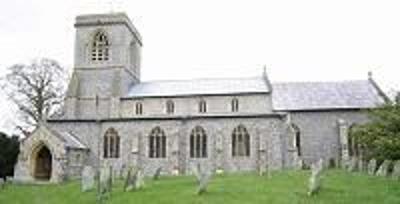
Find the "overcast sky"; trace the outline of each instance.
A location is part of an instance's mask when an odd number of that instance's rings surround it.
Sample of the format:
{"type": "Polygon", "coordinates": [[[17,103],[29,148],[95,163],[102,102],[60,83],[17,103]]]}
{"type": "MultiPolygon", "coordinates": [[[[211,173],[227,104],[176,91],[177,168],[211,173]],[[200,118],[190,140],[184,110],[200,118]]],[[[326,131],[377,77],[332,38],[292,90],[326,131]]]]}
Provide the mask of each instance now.
{"type": "MultiPolygon", "coordinates": [[[[330,81],[360,79],[367,79],[367,71],[372,71],[376,80],[387,91],[400,88],[399,72],[400,66],[400,5],[399,1],[337,0],[333,1],[313,0],[283,0],[277,1],[257,0],[167,0],[114,0],[115,4],[110,4],[111,0],[42,0],[38,1],[28,0],[2,1],[0,9],[0,76],[4,75],[7,67],[15,63],[26,62],[39,57],[47,57],[55,59],[64,66],[72,69],[73,59],[74,31],[73,27],[75,16],[81,14],[123,11],[127,13],[143,37],[142,80],[205,78],[210,77],[235,77],[260,75],[265,64],[271,81],[330,81]]],[[[8,108],[9,104],[3,95],[0,99],[1,110],[0,129],[9,131],[14,113],[8,108]]]]}

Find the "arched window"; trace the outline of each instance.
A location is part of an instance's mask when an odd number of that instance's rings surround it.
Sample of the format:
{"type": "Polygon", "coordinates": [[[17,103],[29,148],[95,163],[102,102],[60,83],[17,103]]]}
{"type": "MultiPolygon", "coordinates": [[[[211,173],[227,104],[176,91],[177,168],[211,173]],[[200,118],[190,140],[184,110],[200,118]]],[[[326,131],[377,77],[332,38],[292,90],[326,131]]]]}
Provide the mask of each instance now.
{"type": "Polygon", "coordinates": [[[104,152],[103,157],[106,158],[119,158],[120,144],[120,138],[117,131],[113,128],[109,128],[106,132],[104,136],[103,148],[104,152]]]}
{"type": "Polygon", "coordinates": [[[169,99],[166,103],[166,110],[167,114],[173,114],[174,112],[174,102],[170,100],[169,99]]]}
{"type": "Polygon", "coordinates": [[[200,100],[199,105],[199,112],[202,113],[206,113],[207,111],[207,105],[205,100],[200,100]]]}
{"type": "Polygon", "coordinates": [[[291,126],[294,132],[293,144],[296,149],[298,157],[299,156],[303,155],[302,154],[301,147],[301,134],[300,130],[298,126],[294,124],[291,124],[291,126]]]}
{"type": "Polygon", "coordinates": [[[92,61],[108,61],[109,59],[109,54],[110,44],[107,36],[104,32],[100,31],[99,33],[98,31],[94,37],[92,44],[91,57],[92,61]]]}
{"type": "Polygon", "coordinates": [[[238,112],[239,110],[239,100],[237,98],[233,98],[235,99],[232,99],[231,104],[231,108],[232,112],[238,112]]]}
{"type": "Polygon", "coordinates": [[[193,158],[206,158],[207,156],[207,136],[205,131],[202,127],[198,126],[197,126],[191,131],[190,138],[190,157],[193,158]]]}
{"type": "Polygon", "coordinates": [[[135,111],[136,115],[142,115],[143,113],[143,106],[141,102],[137,102],[135,106],[135,111]]]}
{"type": "Polygon", "coordinates": [[[152,129],[152,130],[149,137],[149,157],[152,158],[165,158],[166,156],[166,136],[163,130],[159,127],[156,127],[152,129]]]}
{"type": "Polygon", "coordinates": [[[250,137],[246,129],[243,125],[239,125],[233,130],[232,137],[232,155],[233,157],[238,156],[250,156],[250,137]]]}

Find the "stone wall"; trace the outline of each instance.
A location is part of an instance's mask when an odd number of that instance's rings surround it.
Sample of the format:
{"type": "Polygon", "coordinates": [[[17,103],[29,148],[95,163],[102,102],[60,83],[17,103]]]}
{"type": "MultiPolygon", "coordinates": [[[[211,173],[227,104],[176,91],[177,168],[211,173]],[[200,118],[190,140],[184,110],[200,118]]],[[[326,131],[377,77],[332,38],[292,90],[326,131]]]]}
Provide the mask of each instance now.
{"type": "Polygon", "coordinates": [[[88,122],[72,123],[63,122],[57,123],[51,123],[53,127],[59,130],[68,130],[73,132],[86,145],[90,148],[88,163],[90,165],[96,166],[98,160],[104,165],[108,164],[113,165],[114,169],[119,169],[129,165],[138,165],[144,167],[146,173],[154,172],[157,167],[162,166],[165,173],[170,173],[177,169],[182,173],[186,173],[194,163],[200,162],[207,165],[211,168],[222,168],[228,171],[243,171],[256,170],[261,166],[269,165],[273,169],[279,169],[283,167],[283,156],[281,143],[281,139],[286,135],[282,135],[284,124],[281,118],[274,117],[260,118],[220,118],[169,120],[138,120],[113,122],[93,123],[88,122]],[[250,157],[233,158],[232,153],[231,136],[234,128],[240,125],[244,125],[250,135],[250,157]],[[208,158],[189,158],[189,140],[191,131],[195,126],[199,126],[203,127],[207,135],[207,152],[208,158]],[[149,158],[149,135],[152,129],[158,126],[163,129],[167,137],[167,158],[149,158]],[[121,137],[119,158],[104,159],[102,153],[102,138],[107,129],[112,127],[115,128],[121,137]]]}
{"type": "Polygon", "coordinates": [[[345,121],[350,125],[355,124],[362,124],[368,121],[367,113],[365,112],[354,110],[356,111],[338,111],[304,112],[296,112],[290,113],[292,123],[299,127],[301,138],[302,158],[308,164],[319,159],[321,157],[325,160],[334,159],[337,161],[340,157],[341,146],[339,139],[339,131],[338,120],[341,119],[345,121]]]}

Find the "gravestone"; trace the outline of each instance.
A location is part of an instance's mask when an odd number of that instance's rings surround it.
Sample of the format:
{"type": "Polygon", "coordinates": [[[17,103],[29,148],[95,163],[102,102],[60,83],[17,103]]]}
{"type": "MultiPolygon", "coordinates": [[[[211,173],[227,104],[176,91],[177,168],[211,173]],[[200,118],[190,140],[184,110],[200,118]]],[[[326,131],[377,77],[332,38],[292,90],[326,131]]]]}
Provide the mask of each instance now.
{"type": "Polygon", "coordinates": [[[94,189],[95,185],[95,173],[94,169],[90,166],[84,166],[83,171],[82,169],[81,184],[81,188],[82,192],[86,192],[91,190],[94,189]]]}
{"type": "Polygon", "coordinates": [[[392,175],[393,179],[398,180],[400,180],[400,160],[398,160],[394,162],[392,175]]]}
{"type": "Polygon", "coordinates": [[[201,177],[201,167],[199,163],[196,164],[196,165],[192,167],[192,172],[195,176],[197,180],[198,183],[200,183],[201,177]]]}
{"type": "Polygon", "coordinates": [[[358,171],[362,172],[365,171],[365,162],[361,157],[358,161],[358,163],[357,167],[358,171]]]}
{"type": "Polygon", "coordinates": [[[0,189],[6,188],[5,187],[5,182],[3,178],[0,178],[0,189]]]}
{"type": "Polygon", "coordinates": [[[377,176],[387,176],[388,174],[388,168],[390,164],[390,161],[389,160],[385,160],[381,165],[376,173],[377,176]]]}
{"type": "Polygon", "coordinates": [[[206,192],[207,190],[207,188],[212,176],[212,173],[208,172],[202,172],[200,178],[199,184],[197,192],[198,195],[200,195],[206,192]]]}
{"type": "Polygon", "coordinates": [[[103,167],[100,171],[100,191],[106,193],[111,192],[112,186],[112,168],[111,166],[109,167],[103,167]]]}
{"type": "Polygon", "coordinates": [[[375,172],[377,163],[376,159],[371,159],[368,164],[368,174],[371,175],[375,175],[375,172]]]}
{"type": "Polygon", "coordinates": [[[10,184],[14,182],[14,177],[12,176],[7,176],[6,179],[6,183],[10,184]]]}
{"type": "Polygon", "coordinates": [[[224,170],[221,168],[217,168],[216,170],[216,174],[219,175],[223,175],[224,174],[224,170]]]}
{"type": "Polygon", "coordinates": [[[311,167],[311,175],[309,181],[309,188],[308,195],[310,196],[315,194],[318,193],[321,188],[321,176],[323,168],[323,160],[321,159],[317,162],[312,164],[311,167]]]}
{"type": "Polygon", "coordinates": [[[162,168],[163,167],[158,167],[155,172],[153,176],[153,180],[158,180],[160,176],[162,168]]]}
{"type": "Polygon", "coordinates": [[[128,169],[127,174],[125,179],[124,188],[123,190],[126,191],[131,191],[135,189],[135,188],[137,169],[135,169],[131,167],[131,168],[128,169]]]}
{"type": "Polygon", "coordinates": [[[348,167],[348,171],[350,172],[354,172],[358,170],[358,168],[359,162],[357,157],[352,157],[350,161],[350,163],[348,167]]]}
{"type": "Polygon", "coordinates": [[[144,186],[144,175],[142,169],[139,168],[136,174],[135,185],[135,187],[137,190],[143,188],[144,186]]]}

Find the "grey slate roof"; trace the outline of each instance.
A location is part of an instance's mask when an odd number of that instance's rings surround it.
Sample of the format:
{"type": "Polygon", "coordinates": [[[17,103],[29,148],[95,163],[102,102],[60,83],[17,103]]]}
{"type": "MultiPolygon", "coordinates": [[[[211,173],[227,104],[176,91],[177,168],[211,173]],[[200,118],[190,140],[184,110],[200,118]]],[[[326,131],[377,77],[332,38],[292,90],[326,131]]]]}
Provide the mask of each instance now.
{"type": "Polygon", "coordinates": [[[59,131],[52,128],[47,125],[48,124],[42,123],[41,126],[46,128],[57,137],[63,141],[65,147],[76,149],[88,149],[88,147],[81,142],[72,132],[63,131],[59,131]]]}
{"type": "Polygon", "coordinates": [[[170,81],[163,81],[143,82],[136,85],[131,88],[128,94],[123,98],[148,97],[158,97],[173,96],[208,95],[217,95],[247,93],[269,93],[270,91],[263,77],[253,77],[251,78],[240,78],[218,79],[200,79],[192,80],[170,81]]]}
{"type": "Polygon", "coordinates": [[[67,147],[77,149],[88,149],[88,147],[82,143],[80,141],[74,134],[70,132],[62,131],[63,132],[58,132],[63,138],[64,139],[66,144],[64,145],[67,147]]]}
{"type": "Polygon", "coordinates": [[[274,110],[308,110],[331,109],[337,109],[370,108],[374,107],[384,102],[384,98],[379,93],[377,89],[370,80],[361,80],[359,81],[325,82],[301,82],[279,83],[275,83],[271,86],[273,87],[272,98],[274,110]]]}

